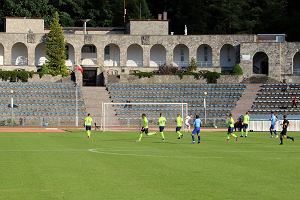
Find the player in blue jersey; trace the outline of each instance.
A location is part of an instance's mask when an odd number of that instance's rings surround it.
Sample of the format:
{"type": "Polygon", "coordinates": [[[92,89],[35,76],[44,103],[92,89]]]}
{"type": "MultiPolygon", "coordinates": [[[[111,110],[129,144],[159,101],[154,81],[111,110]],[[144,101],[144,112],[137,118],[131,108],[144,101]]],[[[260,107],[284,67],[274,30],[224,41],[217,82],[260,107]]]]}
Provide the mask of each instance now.
{"type": "Polygon", "coordinates": [[[273,132],[275,137],[275,138],[279,138],[278,137],[276,129],[276,123],[278,119],[277,118],[274,113],[275,112],[271,112],[271,116],[270,121],[271,121],[270,132],[272,139],[273,137],[273,132]]]}
{"type": "Polygon", "coordinates": [[[192,142],[194,145],[195,141],[195,135],[199,136],[198,137],[198,144],[200,143],[201,139],[200,135],[200,131],[201,123],[202,123],[200,118],[197,114],[196,116],[196,120],[195,118],[193,125],[194,123],[194,130],[192,132],[192,142]]]}

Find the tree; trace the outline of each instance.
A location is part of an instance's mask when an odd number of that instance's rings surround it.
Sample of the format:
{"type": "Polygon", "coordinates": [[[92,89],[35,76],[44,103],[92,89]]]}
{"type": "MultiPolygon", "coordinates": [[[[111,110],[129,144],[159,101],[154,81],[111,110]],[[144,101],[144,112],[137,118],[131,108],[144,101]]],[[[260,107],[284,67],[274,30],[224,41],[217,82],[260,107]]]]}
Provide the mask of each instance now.
{"type": "Polygon", "coordinates": [[[53,19],[50,26],[50,31],[48,35],[47,34],[46,52],[48,59],[48,60],[42,69],[42,72],[47,72],[52,75],[60,75],[67,76],[68,74],[68,70],[65,64],[66,57],[65,52],[65,44],[63,31],[61,26],[59,23],[59,17],[58,12],[55,12],[53,19]]]}

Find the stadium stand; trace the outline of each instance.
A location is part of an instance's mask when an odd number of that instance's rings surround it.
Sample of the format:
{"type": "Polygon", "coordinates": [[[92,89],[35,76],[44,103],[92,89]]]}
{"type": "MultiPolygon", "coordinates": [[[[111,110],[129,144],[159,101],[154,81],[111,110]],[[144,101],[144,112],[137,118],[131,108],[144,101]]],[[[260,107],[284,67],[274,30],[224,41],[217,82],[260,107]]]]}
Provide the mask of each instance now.
{"type": "MultiPolygon", "coordinates": [[[[0,82],[0,125],[11,125],[9,124],[32,126],[38,125],[55,126],[75,126],[76,104],[76,89],[72,83],[25,83],[17,82],[13,83],[9,82],[0,82]],[[14,103],[13,102],[14,108],[11,108],[11,97],[13,97],[14,103]],[[12,117],[14,121],[11,121],[12,117]]],[[[78,98],[77,102],[79,119],[83,118],[85,114],[85,108],[80,89],[78,89],[78,98]]]]}
{"type": "Polygon", "coordinates": [[[258,93],[256,98],[250,111],[252,118],[261,119],[266,119],[267,115],[269,117],[270,112],[274,112],[280,115],[285,114],[289,116],[289,119],[295,118],[299,119],[300,115],[299,99],[300,93],[300,84],[263,84],[259,92],[258,93]],[[298,107],[292,106],[292,98],[295,97],[298,103],[298,107]]]}
{"type": "MultiPolygon", "coordinates": [[[[219,124],[218,120],[223,121],[220,123],[224,123],[224,119],[232,110],[241,96],[246,86],[243,84],[111,84],[107,86],[112,102],[119,103],[124,103],[128,102],[135,103],[188,103],[188,112],[192,114],[199,114],[201,118],[204,118],[204,107],[203,103],[205,97],[206,98],[207,124],[219,124]],[[204,94],[204,92],[208,92],[206,96],[204,94]]],[[[159,112],[166,113],[166,117],[169,118],[173,122],[180,108],[170,105],[153,105],[149,106],[139,105],[125,106],[121,105],[115,106],[115,111],[120,120],[125,122],[129,119],[134,120],[137,124],[140,117],[141,113],[146,113],[150,118],[155,119],[157,118],[159,112]]]]}

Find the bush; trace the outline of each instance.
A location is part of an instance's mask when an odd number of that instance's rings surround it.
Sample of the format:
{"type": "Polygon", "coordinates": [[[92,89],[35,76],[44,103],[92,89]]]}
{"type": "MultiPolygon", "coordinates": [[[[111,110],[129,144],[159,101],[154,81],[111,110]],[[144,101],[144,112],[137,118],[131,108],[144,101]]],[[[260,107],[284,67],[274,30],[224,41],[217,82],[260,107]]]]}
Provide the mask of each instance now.
{"type": "Polygon", "coordinates": [[[139,76],[137,77],[141,78],[146,78],[144,77],[150,78],[155,75],[155,72],[136,72],[131,75],[139,76]]]}
{"type": "Polygon", "coordinates": [[[23,71],[25,70],[21,71],[1,71],[0,69],[0,79],[4,80],[2,81],[7,81],[9,80],[11,82],[18,82],[16,81],[27,82],[28,80],[28,78],[32,78],[33,72],[23,71]]]}
{"type": "Polygon", "coordinates": [[[233,69],[232,71],[232,75],[243,75],[243,71],[239,64],[236,64],[233,69]]]}
{"type": "Polygon", "coordinates": [[[166,64],[159,66],[158,74],[161,75],[175,75],[178,71],[178,67],[175,67],[171,65],[167,65],[166,64]]]}
{"type": "Polygon", "coordinates": [[[188,69],[187,67],[187,71],[192,72],[192,71],[196,71],[198,66],[197,67],[197,63],[195,59],[193,58],[192,58],[190,63],[189,64],[188,69]]]}
{"type": "Polygon", "coordinates": [[[217,79],[220,78],[220,73],[216,72],[212,72],[208,71],[204,73],[203,73],[202,77],[206,79],[207,81],[207,83],[217,83],[217,79]]]}
{"type": "Polygon", "coordinates": [[[200,73],[188,71],[178,71],[177,74],[180,78],[181,79],[182,79],[184,75],[190,75],[194,76],[194,78],[198,80],[203,75],[200,73]]]}

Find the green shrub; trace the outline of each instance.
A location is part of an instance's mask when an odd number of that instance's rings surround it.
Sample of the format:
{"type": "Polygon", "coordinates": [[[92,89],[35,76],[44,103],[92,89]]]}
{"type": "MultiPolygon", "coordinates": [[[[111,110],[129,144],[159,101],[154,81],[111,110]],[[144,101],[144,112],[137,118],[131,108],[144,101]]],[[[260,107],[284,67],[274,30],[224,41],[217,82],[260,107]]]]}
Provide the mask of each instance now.
{"type": "Polygon", "coordinates": [[[156,74],[154,72],[136,72],[131,75],[139,76],[137,77],[141,78],[147,78],[145,77],[150,78],[152,77],[156,74]]]}
{"type": "Polygon", "coordinates": [[[179,71],[175,74],[181,79],[184,77],[182,76],[189,75],[195,76],[193,77],[198,80],[203,75],[200,73],[188,71],[179,71]]]}
{"type": "Polygon", "coordinates": [[[156,72],[160,75],[176,75],[176,74],[178,71],[178,67],[175,67],[171,65],[167,65],[166,64],[159,66],[158,72],[156,72]]]}
{"type": "Polygon", "coordinates": [[[0,79],[2,79],[4,81],[16,82],[19,81],[23,82],[27,82],[29,78],[31,78],[33,74],[33,72],[23,71],[25,70],[19,71],[1,71],[0,69],[0,79]]]}
{"type": "Polygon", "coordinates": [[[243,75],[243,71],[239,64],[236,64],[233,69],[232,71],[232,75],[243,75]]]}
{"type": "Polygon", "coordinates": [[[217,79],[220,78],[220,73],[216,72],[212,72],[208,71],[204,73],[203,73],[202,77],[206,79],[207,81],[207,83],[217,83],[217,79]]]}
{"type": "Polygon", "coordinates": [[[196,71],[198,66],[197,67],[197,63],[195,59],[193,58],[192,58],[190,63],[189,64],[188,69],[187,67],[187,71],[192,72],[192,71],[196,71]]]}

